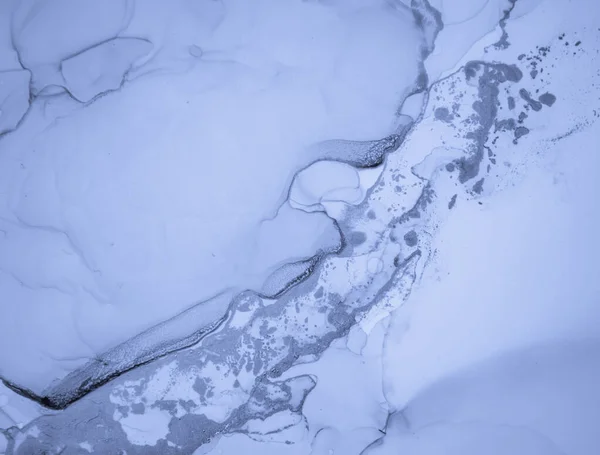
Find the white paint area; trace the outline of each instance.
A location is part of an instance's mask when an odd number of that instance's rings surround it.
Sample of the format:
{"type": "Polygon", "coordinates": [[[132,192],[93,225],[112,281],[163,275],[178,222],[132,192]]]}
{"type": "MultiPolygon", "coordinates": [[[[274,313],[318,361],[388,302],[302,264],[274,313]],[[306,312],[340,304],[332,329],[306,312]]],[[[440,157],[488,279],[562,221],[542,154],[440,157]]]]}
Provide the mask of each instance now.
{"type": "Polygon", "coordinates": [[[81,442],[83,443],[79,443],[79,447],[85,450],[90,453],[92,453],[93,449],[93,445],[88,442],[81,442]]]}
{"type": "Polygon", "coordinates": [[[300,172],[295,176],[290,188],[289,199],[290,206],[307,212],[324,211],[329,215],[335,218],[339,213],[339,208],[348,205],[359,205],[364,199],[369,189],[373,187],[382,171],[383,165],[375,168],[358,169],[350,165],[335,161],[318,161],[300,172]]]}
{"type": "MultiPolygon", "coordinates": [[[[20,127],[0,140],[0,301],[0,366],[0,374],[37,392],[99,353],[225,289],[259,289],[274,270],[286,262],[301,260],[338,244],[337,232],[326,215],[290,209],[280,210],[295,172],[320,158],[312,144],[329,139],[374,140],[397,131],[397,109],[418,74],[422,36],[409,9],[382,1],[316,2],[262,0],[251,5],[239,0],[215,1],[135,2],[111,0],[101,7],[91,1],[11,1],[14,50],[1,53],[17,52],[25,71],[0,74],[0,105],[11,112],[0,117],[0,131],[20,127]],[[20,89],[31,72],[31,95],[38,95],[23,118],[30,94],[20,89]]],[[[320,188],[326,194],[309,193],[314,200],[342,199],[356,204],[366,191],[353,170],[338,183],[339,165],[321,170],[320,176],[341,187],[320,188]]]]}
{"type": "Polygon", "coordinates": [[[40,406],[27,399],[16,394],[2,384],[0,384],[0,429],[7,429],[14,426],[21,428],[31,421],[38,417],[42,414],[42,410],[40,406]]]}
{"type": "Polygon", "coordinates": [[[165,438],[169,432],[169,424],[171,420],[171,416],[168,412],[153,408],[149,408],[142,414],[137,414],[129,413],[127,417],[123,417],[118,420],[130,443],[143,446],[151,446],[156,445],[159,440],[165,438]]]}

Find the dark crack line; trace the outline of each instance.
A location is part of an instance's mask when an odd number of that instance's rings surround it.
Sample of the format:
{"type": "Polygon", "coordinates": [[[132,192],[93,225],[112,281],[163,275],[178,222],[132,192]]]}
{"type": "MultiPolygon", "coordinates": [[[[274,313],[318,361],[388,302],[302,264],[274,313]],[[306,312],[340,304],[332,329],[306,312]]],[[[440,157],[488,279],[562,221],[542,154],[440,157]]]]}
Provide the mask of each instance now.
{"type": "MultiPolygon", "coordinates": [[[[75,402],[114,379],[134,369],[148,364],[172,354],[189,348],[199,343],[207,336],[217,331],[230,317],[232,311],[228,310],[223,317],[185,338],[175,341],[161,353],[155,352],[141,359],[137,359],[123,367],[95,378],[91,376],[85,380],[80,382],[79,386],[69,394],[58,394],[51,391],[40,395],[1,376],[0,381],[8,388],[14,392],[39,404],[47,409],[56,410],[63,410],[75,402]]],[[[110,362],[104,361],[101,354],[91,364],[97,364],[110,365],[110,362]]],[[[56,388],[68,380],[70,375],[75,374],[82,370],[78,369],[65,377],[56,388]]],[[[90,362],[85,365],[90,366],[90,362]]]]}

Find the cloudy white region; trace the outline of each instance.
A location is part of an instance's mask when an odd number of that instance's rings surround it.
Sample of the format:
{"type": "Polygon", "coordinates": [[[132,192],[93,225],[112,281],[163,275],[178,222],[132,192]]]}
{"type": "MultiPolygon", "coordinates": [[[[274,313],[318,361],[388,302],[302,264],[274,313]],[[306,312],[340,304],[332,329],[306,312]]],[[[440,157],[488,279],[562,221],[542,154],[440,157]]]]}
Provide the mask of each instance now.
{"type": "Polygon", "coordinates": [[[583,3],[584,15],[567,0],[466,1],[396,2],[341,1],[305,2],[108,2],[105,10],[70,8],[80,20],[62,28],[64,0],[55,8],[33,0],[0,7],[0,20],[14,19],[8,43],[0,45],[0,71],[31,75],[28,98],[6,98],[14,109],[5,128],[17,130],[0,136],[0,269],[0,297],[22,305],[0,303],[3,342],[0,354],[0,453],[196,454],[383,455],[394,454],[596,454],[600,445],[594,426],[600,418],[600,341],[597,334],[600,291],[594,265],[600,251],[596,144],[599,140],[600,8],[591,0],[583,3]],[[93,15],[99,27],[82,27],[93,15]]]}

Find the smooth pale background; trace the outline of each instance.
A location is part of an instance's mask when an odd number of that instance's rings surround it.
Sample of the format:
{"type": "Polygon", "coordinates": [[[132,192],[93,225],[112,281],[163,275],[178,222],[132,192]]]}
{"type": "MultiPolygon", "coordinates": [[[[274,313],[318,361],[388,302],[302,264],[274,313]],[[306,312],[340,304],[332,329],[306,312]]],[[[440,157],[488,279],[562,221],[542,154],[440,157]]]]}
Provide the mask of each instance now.
{"type": "MultiPolygon", "coordinates": [[[[375,140],[395,132],[398,107],[418,74],[422,33],[415,25],[411,11],[382,1],[316,2],[261,0],[250,5],[244,1],[180,0],[175,2],[110,0],[100,7],[96,1],[62,0],[53,3],[31,0],[11,3],[14,11],[10,45],[0,44],[0,56],[14,66],[15,49],[32,75],[32,92],[48,96],[35,102],[18,130],[0,139],[0,374],[36,391],[101,352],[223,290],[260,289],[267,276],[283,263],[306,258],[339,242],[337,231],[326,215],[285,208],[279,211],[295,172],[320,157],[306,147],[324,139],[375,140]],[[64,86],[83,100],[108,92],[85,106],[60,93],[64,86]],[[88,48],[116,36],[139,41],[113,41],[110,46],[88,48]],[[114,82],[125,79],[122,89],[114,82]]],[[[11,10],[3,7],[2,24],[11,10]]],[[[198,328],[210,321],[198,320],[198,328]]]]}

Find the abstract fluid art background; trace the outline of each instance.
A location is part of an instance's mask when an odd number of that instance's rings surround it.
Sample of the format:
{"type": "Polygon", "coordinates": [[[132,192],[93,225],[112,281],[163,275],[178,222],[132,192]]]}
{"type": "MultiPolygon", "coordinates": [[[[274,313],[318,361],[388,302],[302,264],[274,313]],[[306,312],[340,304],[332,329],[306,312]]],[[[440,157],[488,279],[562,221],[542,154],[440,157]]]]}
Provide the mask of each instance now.
{"type": "Polygon", "coordinates": [[[600,4],[592,0],[3,0],[0,4],[0,455],[204,455],[597,455],[600,451],[600,266],[600,4]]]}

